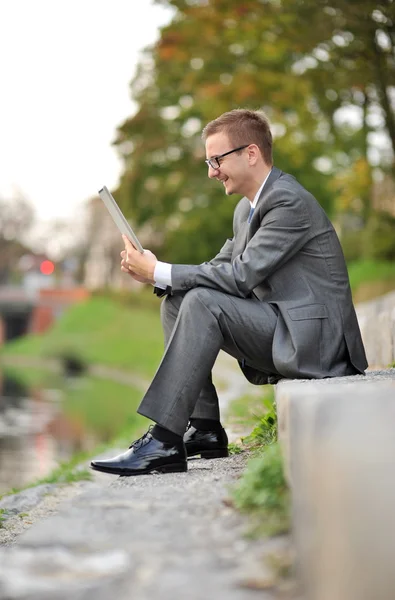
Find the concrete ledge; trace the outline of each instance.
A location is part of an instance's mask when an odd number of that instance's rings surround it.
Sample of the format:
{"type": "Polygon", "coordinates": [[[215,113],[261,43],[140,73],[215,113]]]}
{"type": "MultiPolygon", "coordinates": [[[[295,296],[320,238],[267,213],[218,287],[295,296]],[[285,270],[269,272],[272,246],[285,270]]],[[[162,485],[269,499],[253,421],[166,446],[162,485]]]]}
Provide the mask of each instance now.
{"type": "Polygon", "coordinates": [[[277,384],[276,395],[279,425],[279,436],[284,450],[287,473],[292,490],[293,532],[299,572],[306,600],[389,600],[394,598],[395,576],[393,561],[395,554],[395,369],[369,372],[366,377],[360,376],[309,381],[284,381],[277,384]]]}
{"type": "Polygon", "coordinates": [[[395,291],[369,302],[363,303],[356,305],[356,311],[369,365],[372,366],[388,366],[395,362],[395,291]]]}

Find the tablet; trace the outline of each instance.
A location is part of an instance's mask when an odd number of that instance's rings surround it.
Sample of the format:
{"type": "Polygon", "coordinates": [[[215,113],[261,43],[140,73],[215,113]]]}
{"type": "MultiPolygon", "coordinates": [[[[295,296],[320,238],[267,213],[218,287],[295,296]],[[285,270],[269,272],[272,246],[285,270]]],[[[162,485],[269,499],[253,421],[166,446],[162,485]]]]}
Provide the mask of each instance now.
{"type": "Polygon", "coordinates": [[[103,186],[103,188],[99,190],[98,194],[104,203],[115,223],[119,230],[122,234],[126,235],[131,242],[140,253],[145,252],[139,241],[128,222],[124,216],[112,195],[106,186],[103,186]]]}

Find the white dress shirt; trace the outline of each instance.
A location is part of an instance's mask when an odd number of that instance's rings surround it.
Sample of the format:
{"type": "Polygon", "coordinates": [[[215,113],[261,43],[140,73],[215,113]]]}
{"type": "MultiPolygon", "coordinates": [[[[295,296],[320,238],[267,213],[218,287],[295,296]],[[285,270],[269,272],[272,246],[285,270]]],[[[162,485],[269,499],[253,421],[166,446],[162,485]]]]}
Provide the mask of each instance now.
{"type": "MultiPolygon", "coordinates": [[[[171,271],[172,264],[159,261],[157,261],[154,272],[155,286],[164,289],[168,286],[172,286],[171,271]]],[[[263,188],[266,183],[271,171],[270,171],[266,177],[262,184],[258,190],[252,202],[250,202],[252,210],[255,208],[263,188]]]]}

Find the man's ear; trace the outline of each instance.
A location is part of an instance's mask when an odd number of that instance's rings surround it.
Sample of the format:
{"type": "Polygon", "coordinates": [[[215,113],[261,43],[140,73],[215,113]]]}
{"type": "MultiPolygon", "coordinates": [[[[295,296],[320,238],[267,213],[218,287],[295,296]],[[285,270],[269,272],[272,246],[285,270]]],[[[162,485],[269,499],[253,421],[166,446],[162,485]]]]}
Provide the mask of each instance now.
{"type": "Polygon", "coordinates": [[[258,160],[260,155],[260,151],[257,145],[255,144],[250,144],[248,148],[248,157],[250,165],[252,166],[256,164],[258,160]]]}

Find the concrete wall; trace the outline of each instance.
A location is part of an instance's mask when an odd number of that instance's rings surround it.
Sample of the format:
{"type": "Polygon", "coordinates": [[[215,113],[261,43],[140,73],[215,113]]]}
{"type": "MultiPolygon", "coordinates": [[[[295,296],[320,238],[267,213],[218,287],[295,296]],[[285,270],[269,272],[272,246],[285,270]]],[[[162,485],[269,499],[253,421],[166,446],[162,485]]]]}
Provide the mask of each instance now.
{"type": "Polygon", "coordinates": [[[283,448],[287,475],[292,491],[293,534],[298,576],[305,600],[393,600],[395,596],[395,572],[394,567],[395,545],[395,439],[394,431],[395,413],[395,368],[383,371],[371,372],[365,377],[359,376],[312,381],[283,381],[276,385],[276,395],[280,441],[283,448]]]}
{"type": "Polygon", "coordinates": [[[369,302],[363,303],[356,306],[357,314],[366,351],[369,367],[373,368],[380,367],[387,367],[395,362],[395,291],[369,302]]]}

